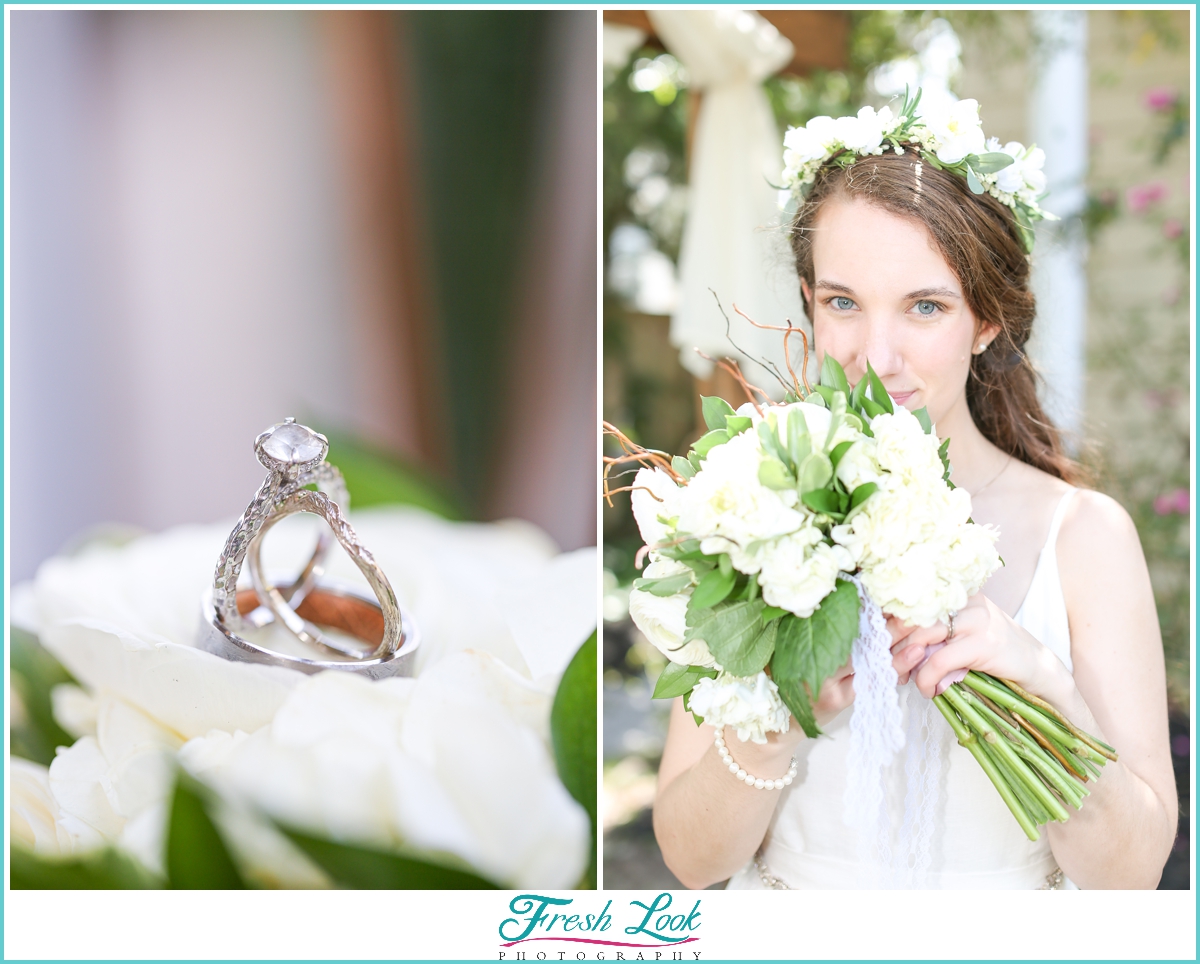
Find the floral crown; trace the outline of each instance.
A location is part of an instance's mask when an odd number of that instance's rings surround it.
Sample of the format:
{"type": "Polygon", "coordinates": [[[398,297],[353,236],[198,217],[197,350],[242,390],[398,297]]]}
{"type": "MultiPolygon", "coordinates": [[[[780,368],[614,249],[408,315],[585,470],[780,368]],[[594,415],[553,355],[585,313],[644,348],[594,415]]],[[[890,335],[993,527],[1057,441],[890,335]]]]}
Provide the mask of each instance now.
{"type": "Polygon", "coordinates": [[[1045,196],[1044,150],[1012,141],[1002,146],[997,138],[984,139],[977,100],[963,99],[945,108],[929,110],[917,116],[922,90],[910,99],[908,89],[898,117],[887,106],[877,111],[867,105],[854,116],[812,118],[805,127],[789,129],[784,139],[783,206],[788,221],[809,195],[820,168],[828,163],[846,169],[861,157],[883,154],[889,147],[898,155],[914,149],[929,165],[964,177],[972,194],[988,194],[1011,209],[1027,253],[1032,251],[1034,239],[1033,224],[1040,220],[1057,220],[1056,216],[1041,209],[1038,202],[1045,196]]]}

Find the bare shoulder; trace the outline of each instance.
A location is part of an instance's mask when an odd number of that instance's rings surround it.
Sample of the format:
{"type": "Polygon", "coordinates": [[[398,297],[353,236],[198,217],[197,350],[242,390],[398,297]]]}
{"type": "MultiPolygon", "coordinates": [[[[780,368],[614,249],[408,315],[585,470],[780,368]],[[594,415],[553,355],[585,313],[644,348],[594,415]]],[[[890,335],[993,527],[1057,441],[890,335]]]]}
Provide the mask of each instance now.
{"type": "Polygon", "coordinates": [[[1081,489],[1069,507],[1060,530],[1057,548],[1060,575],[1069,607],[1073,601],[1087,601],[1093,604],[1137,600],[1152,603],[1152,593],[1146,564],[1137,530],[1128,512],[1113,498],[1094,490],[1081,489]]]}
{"type": "Polygon", "coordinates": [[[1103,493],[1088,489],[1080,489],[1065,515],[1059,537],[1059,553],[1075,556],[1099,551],[1110,563],[1114,554],[1128,552],[1135,547],[1141,555],[1138,533],[1129,513],[1114,499],[1103,493]]]}

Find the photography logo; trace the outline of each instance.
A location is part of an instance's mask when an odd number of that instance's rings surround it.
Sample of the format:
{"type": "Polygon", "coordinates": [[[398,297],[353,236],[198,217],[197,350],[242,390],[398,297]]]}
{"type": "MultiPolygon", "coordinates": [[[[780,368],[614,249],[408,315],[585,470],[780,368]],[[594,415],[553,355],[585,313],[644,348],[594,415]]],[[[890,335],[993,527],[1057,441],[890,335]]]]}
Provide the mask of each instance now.
{"type": "Polygon", "coordinates": [[[701,915],[699,898],[688,911],[678,908],[672,913],[673,897],[664,891],[648,904],[638,900],[630,901],[628,908],[614,908],[611,898],[600,907],[600,895],[594,896],[595,907],[580,906],[574,898],[557,898],[533,894],[523,894],[513,898],[508,905],[509,915],[499,925],[500,946],[499,961],[601,960],[622,961],[692,961],[701,959],[701,952],[696,949],[701,915]]]}

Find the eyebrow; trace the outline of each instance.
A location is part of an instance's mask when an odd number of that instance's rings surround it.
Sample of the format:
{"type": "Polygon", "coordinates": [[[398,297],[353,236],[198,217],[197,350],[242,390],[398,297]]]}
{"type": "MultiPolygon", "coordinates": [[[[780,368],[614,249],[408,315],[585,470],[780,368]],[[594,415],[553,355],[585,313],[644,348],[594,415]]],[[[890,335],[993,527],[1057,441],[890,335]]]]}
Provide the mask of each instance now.
{"type": "MultiPolygon", "coordinates": [[[[917,290],[904,295],[904,300],[924,298],[936,296],[956,298],[962,298],[961,293],[953,289],[942,287],[931,287],[917,290]]],[[[853,288],[839,283],[823,280],[819,280],[815,282],[814,288],[822,288],[850,295],[854,294],[853,288]]]]}

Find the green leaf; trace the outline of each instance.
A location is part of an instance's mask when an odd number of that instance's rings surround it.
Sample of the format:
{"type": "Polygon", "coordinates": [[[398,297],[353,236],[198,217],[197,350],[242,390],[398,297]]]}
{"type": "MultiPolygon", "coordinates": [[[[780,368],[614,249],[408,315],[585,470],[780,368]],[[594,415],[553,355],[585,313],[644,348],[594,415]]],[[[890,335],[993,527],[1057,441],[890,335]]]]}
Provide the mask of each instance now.
{"type": "Polygon", "coordinates": [[[819,695],[822,684],[847,662],[858,628],[858,594],[853,582],[838,579],[834,590],[828,595],[810,617],[782,620],[776,642],[772,676],[778,685],[780,679],[799,679],[807,684],[811,693],[819,695]]]}
{"type": "Polygon", "coordinates": [[[781,443],[777,434],[775,417],[773,412],[768,418],[759,422],[757,430],[763,449],[766,454],[774,457],[782,464],[790,469],[791,465],[789,455],[781,443]]]}
{"type": "Polygon", "coordinates": [[[786,466],[775,458],[767,456],[761,461],[758,473],[758,479],[764,486],[776,490],[789,490],[795,488],[796,480],[786,466]]]}
{"type": "Polygon", "coordinates": [[[873,400],[886,412],[890,414],[894,412],[893,403],[885,387],[867,360],[867,376],[870,381],[870,389],[873,400]]]}
{"type": "Polygon", "coordinates": [[[798,473],[798,484],[802,494],[816,490],[824,489],[831,479],[833,474],[833,467],[830,459],[820,451],[810,453],[800,467],[798,473]]]}
{"type": "Polygon", "coordinates": [[[841,460],[848,451],[855,443],[854,441],[844,441],[835,446],[831,452],[829,458],[832,467],[835,471],[841,460]]]}
{"type": "Polygon", "coordinates": [[[967,159],[969,165],[980,174],[988,174],[995,173],[1008,167],[1014,162],[1014,158],[1006,153],[1002,152],[991,152],[980,155],[973,155],[967,159]]]}
{"type": "Polygon", "coordinates": [[[455,520],[467,519],[468,515],[450,483],[409,462],[365,444],[349,435],[321,429],[330,441],[328,461],[340,469],[345,479],[353,507],[357,509],[375,505],[398,504],[417,506],[444,518],[455,520]]]}
{"type": "Polygon", "coordinates": [[[817,738],[822,732],[816,722],[810,699],[801,682],[796,679],[788,679],[781,677],[776,668],[776,662],[772,660],[772,678],[777,684],[779,695],[809,738],[817,738]]]}
{"type": "Polygon", "coordinates": [[[788,450],[793,465],[800,465],[812,450],[812,442],[805,417],[801,411],[793,409],[787,415],[787,428],[788,450]]]}
{"type": "Polygon", "coordinates": [[[163,882],[132,857],[111,847],[70,858],[53,858],[36,854],[13,842],[10,852],[11,889],[80,890],[105,889],[157,889],[163,887],[163,882]]]}
{"type": "Polygon", "coordinates": [[[691,573],[686,572],[663,577],[645,578],[634,579],[633,586],[637,590],[648,592],[656,596],[665,597],[674,595],[682,591],[690,585],[692,581],[691,573]]]}
{"type": "Polygon", "coordinates": [[[749,575],[742,598],[749,601],[757,599],[759,586],[757,573],[753,573],[749,575]]]}
{"type": "Polygon", "coordinates": [[[701,396],[703,418],[707,427],[711,430],[725,430],[728,417],[736,415],[735,410],[725,399],[715,396],[709,397],[701,396]]]}
{"type": "Polygon", "coordinates": [[[688,607],[698,609],[712,607],[723,601],[733,589],[736,579],[736,575],[732,570],[727,573],[717,567],[702,578],[689,600],[688,607]]]}
{"type": "Polygon", "coordinates": [[[984,194],[984,189],[976,173],[972,168],[968,166],[966,172],[966,177],[969,189],[973,194],[980,195],[984,194]]]}
{"type": "Polygon", "coordinates": [[[170,811],[165,850],[165,860],[170,889],[245,889],[245,884],[223,840],[209,815],[206,800],[208,792],[192,778],[181,772],[177,777],[170,811]]]}
{"type": "Polygon", "coordinates": [[[57,746],[71,746],[76,741],[58,725],[53,716],[50,692],[55,685],[75,682],[74,678],[39,642],[36,636],[13,625],[10,629],[10,685],[20,700],[23,714],[14,713],[10,733],[10,750],[12,754],[48,766],[54,759],[57,746]]]}
{"type": "Polygon", "coordinates": [[[739,676],[750,676],[756,674],[767,664],[774,647],[775,623],[763,624],[760,617],[765,604],[756,599],[723,604],[715,608],[696,611],[689,610],[687,616],[688,630],[684,640],[703,639],[718,662],[729,672],[739,676]]]}
{"type": "Polygon", "coordinates": [[[801,496],[802,502],[814,511],[835,517],[840,517],[841,513],[836,493],[824,488],[820,488],[805,493],[801,496]]]}
{"type": "Polygon", "coordinates": [[[750,417],[734,415],[727,418],[726,425],[726,429],[732,438],[753,426],[753,421],[750,417]]]}
{"type": "Polygon", "coordinates": [[[928,413],[927,408],[923,407],[912,412],[912,414],[918,419],[926,435],[932,433],[932,422],[928,413]]]}
{"type": "Polygon", "coordinates": [[[761,618],[764,623],[769,622],[774,619],[779,618],[788,614],[788,610],[778,607],[766,605],[762,611],[761,618]]]}
{"type": "Polygon", "coordinates": [[[694,450],[689,451],[687,458],[697,473],[701,468],[702,458],[699,453],[694,450]]]}
{"type": "Polygon", "coordinates": [[[814,387],[815,397],[811,396],[805,400],[827,408],[830,406],[834,393],[834,389],[824,385],[819,384],[814,387]]]}
{"type": "Polygon", "coordinates": [[[685,478],[691,478],[695,476],[696,470],[686,458],[677,455],[672,457],[672,467],[677,473],[685,478]]]}
{"type": "Polygon", "coordinates": [[[861,411],[861,404],[869,384],[869,379],[864,377],[859,380],[850,395],[848,401],[850,408],[856,411],[861,411]]]}
{"type": "Polygon", "coordinates": [[[939,447],[938,451],[938,455],[943,465],[944,469],[943,481],[949,482],[951,473],[951,467],[948,453],[950,438],[945,438],[939,447]]]}
{"type": "Polygon", "coordinates": [[[286,835],[336,882],[344,887],[360,889],[407,890],[469,890],[498,889],[498,885],[463,867],[454,866],[452,855],[440,855],[433,861],[423,854],[384,851],[322,839],[290,828],[281,828],[286,835]]]}
{"type": "Polygon", "coordinates": [[[887,412],[882,406],[876,403],[870,397],[864,397],[861,401],[862,410],[865,412],[868,418],[872,419],[887,412]]]}
{"type": "Polygon", "coordinates": [[[864,503],[874,492],[878,490],[878,485],[873,482],[868,482],[860,485],[854,489],[850,499],[850,509],[853,509],[864,503]]]}
{"type": "Polygon", "coordinates": [[[595,629],[573,657],[563,674],[556,692],[550,715],[551,736],[558,774],[567,790],[585,809],[590,819],[592,832],[591,865],[588,880],[595,881],[597,825],[596,747],[597,741],[597,634],[595,629]]]}
{"type": "Polygon", "coordinates": [[[727,574],[733,574],[733,567],[731,558],[727,553],[723,553],[717,557],[717,563],[721,571],[727,574]]]}
{"type": "Polygon", "coordinates": [[[724,429],[718,429],[707,433],[695,442],[693,447],[696,453],[701,457],[706,457],[713,448],[729,441],[730,437],[729,433],[724,429]]]}
{"type": "Polygon", "coordinates": [[[936,169],[940,170],[944,169],[944,165],[931,153],[926,151],[921,151],[921,157],[924,162],[929,164],[936,169]]]}
{"type": "Polygon", "coordinates": [[[851,389],[844,370],[840,364],[830,353],[826,352],[822,362],[820,384],[836,391],[840,391],[846,396],[851,395],[851,389]]]}
{"type": "Polygon", "coordinates": [[[664,669],[656,682],[652,697],[656,699],[664,699],[687,695],[701,678],[715,678],[718,674],[715,669],[696,666],[687,666],[671,662],[664,669]]]}

